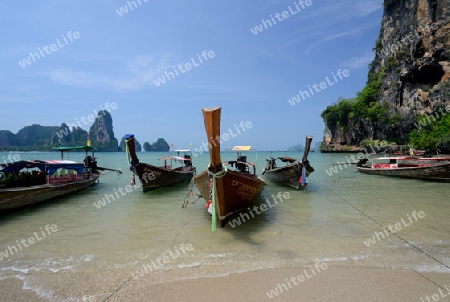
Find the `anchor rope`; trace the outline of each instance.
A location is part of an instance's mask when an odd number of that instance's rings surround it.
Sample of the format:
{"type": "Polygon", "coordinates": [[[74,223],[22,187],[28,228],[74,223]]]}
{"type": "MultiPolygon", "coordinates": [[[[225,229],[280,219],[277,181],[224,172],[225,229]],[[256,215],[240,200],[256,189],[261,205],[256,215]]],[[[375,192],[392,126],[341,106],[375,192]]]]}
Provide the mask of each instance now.
{"type": "MultiPolygon", "coordinates": [[[[444,263],[440,260],[435,257],[422,249],[415,244],[406,239],[394,232],[390,230],[385,226],[374,218],[364,212],[350,202],[345,199],[335,192],[334,192],[336,196],[354,209],[367,218],[383,228],[383,229],[388,231],[391,234],[395,236],[404,242],[413,249],[424,255],[450,270],[450,266],[444,263]]],[[[434,281],[427,277],[426,277],[415,269],[412,269],[413,271],[430,282],[439,287],[443,290],[444,288],[434,281]]]]}
{"type": "Polygon", "coordinates": [[[194,185],[195,180],[195,176],[193,177],[192,177],[191,181],[188,187],[188,190],[185,196],[184,202],[183,203],[182,208],[186,208],[189,204],[195,204],[197,200],[198,200],[203,197],[202,196],[194,192],[194,188],[195,184],[194,185]],[[189,198],[192,196],[190,195],[195,195],[198,197],[192,201],[189,201],[189,198]]]}
{"type": "MultiPolygon", "coordinates": [[[[104,302],[105,302],[115,295],[117,292],[134,278],[134,276],[132,275],[124,281],[109,295],[101,301],[104,302]]],[[[184,220],[179,230],[175,235],[173,239],[172,244],[174,243],[179,236],[183,231],[187,223],[188,216],[190,212],[187,210],[185,215],[184,220]]],[[[166,250],[170,248],[167,245],[166,250]]]]}

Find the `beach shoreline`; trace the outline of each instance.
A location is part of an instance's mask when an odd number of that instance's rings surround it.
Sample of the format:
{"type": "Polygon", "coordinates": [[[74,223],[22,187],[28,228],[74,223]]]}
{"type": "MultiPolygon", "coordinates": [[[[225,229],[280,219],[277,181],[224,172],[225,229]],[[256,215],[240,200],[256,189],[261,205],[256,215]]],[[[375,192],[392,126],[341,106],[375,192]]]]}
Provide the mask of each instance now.
{"type": "MultiPolygon", "coordinates": [[[[94,273],[72,272],[63,271],[54,273],[31,273],[25,284],[22,280],[14,278],[0,280],[0,291],[5,294],[0,296],[0,301],[96,301],[166,301],[343,301],[427,301],[426,296],[437,298],[441,301],[450,301],[450,294],[446,291],[450,286],[449,273],[421,272],[404,269],[334,266],[329,266],[323,270],[312,272],[318,265],[312,264],[294,268],[273,268],[229,274],[225,276],[213,277],[187,277],[183,280],[173,281],[163,280],[165,272],[158,274],[150,274],[138,279],[130,278],[129,274],[120,270],[94,273]]],[[[183,275],[182,269],[170,271],[183,275]]]]}

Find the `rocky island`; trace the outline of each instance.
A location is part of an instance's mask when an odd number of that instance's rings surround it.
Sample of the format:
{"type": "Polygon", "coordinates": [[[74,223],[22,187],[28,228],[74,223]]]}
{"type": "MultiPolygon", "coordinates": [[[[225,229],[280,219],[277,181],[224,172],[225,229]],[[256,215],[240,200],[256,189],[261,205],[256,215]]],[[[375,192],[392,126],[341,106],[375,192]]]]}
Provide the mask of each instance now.
{"type": "MultiPolygon", "coordinates": [[[[46,151],[55,150],[60,146],[70,146],[85,145],[88,135],[91,141],[91,146],[95,148],[95,151],[102,152],[110,152],[125,151],[125,146],[123,138],[120,147],[114,135],[112,117],[109,111],[105,110],[99,111],[88,132],[75,124],[70,124],[62,123],[61,126],[44,126],[37,124],[24,127],[15,134],[8,130],[0,130],[0,151],[46,151]]],[[[144,143],[144,147],[148,145],[149,147],[147,151],[168,151],[168,143],[160,137],[155,144],[144,143]]],[[[142,150],[141,144],[136,142],[138,152],[142,150]]]]}

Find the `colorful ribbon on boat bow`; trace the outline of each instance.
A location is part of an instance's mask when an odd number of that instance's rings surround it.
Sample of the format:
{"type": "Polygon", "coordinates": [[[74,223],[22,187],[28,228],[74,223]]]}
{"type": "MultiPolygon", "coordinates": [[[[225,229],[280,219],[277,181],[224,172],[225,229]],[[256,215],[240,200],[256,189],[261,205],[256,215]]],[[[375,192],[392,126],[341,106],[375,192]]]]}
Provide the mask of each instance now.
{"type": "Polygon", "coordinates": [[[302,171],[302,173],[299,179],[299,183],[301,183],[303,187],[306,187],[308,185],[307,182],[307,172],[306,167],[308,163],[308,161],[306,161],[302,163],[303,164],[298,163],[299,165],[299,169],[301,165],[302,171]]]}
{"type": "Polygon", "coordinates": [[[211,165],[211,163],[208,167],[208,171],[207,169],[209,175],[212,175],[213,179],[212,180],[212,191],[209,192],[212,196],[212,224],[212,231],[215,232],[216,230],[216,197],[217,199],[216,192],[216,179],[221,178],[225,176],[227,172],[227,168],[222,164],[222,169],[219,171],[215,173],[211,171],[210,172],[211,165]]]}
{"type": "Polygon", "coordinates": [[[126,148],[126,152],[128,164],[130,168],[130,172],[131,170],[133,174],[132,175],[131,186],[135,186],[136,182],[135,181],[135,176],[136,172],[135,167],[135,163],[133,162],[130,163],[130,156],[128,146],[128,141],[127,139],[125,144],[126,148]]]}

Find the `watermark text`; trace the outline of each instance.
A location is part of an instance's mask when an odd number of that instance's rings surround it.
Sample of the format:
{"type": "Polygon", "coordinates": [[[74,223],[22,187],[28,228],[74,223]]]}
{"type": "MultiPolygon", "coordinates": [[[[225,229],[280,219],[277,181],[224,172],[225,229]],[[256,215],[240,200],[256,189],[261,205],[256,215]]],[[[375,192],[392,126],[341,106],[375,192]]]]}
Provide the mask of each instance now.
{"type": "Polygon", "coordinates": [[[243,212],[239,213],[239,216],[228,222],[231,227],[234,228],[242,223],[243,223],[255,217],[255,214],[258,215],[279,204],[278,203],[279,200],[281,204],[284,200],[291,198],[289,192],[278,192],[277,196],[272,195],[272,198],[274,203],[272,204],[270,200],[266,198],[265,202],[258,206],[255,205],[252,209],[248,207],[248,212],[243,212]]]}
{"type": "Polygon", "coordinates": [[[58,228],[56,224],[51,225],[47,224],[44,228],[44,230],[40,227],[40,231],[34,232],[33,235],[26,239],[16,240],[17,244],[12,246],[8,245],[4,251],[0,251],[0,261],[9,257],[20,251],[24,248],[28,247],[42,240],[53,233],[57,232],[58,228]]]}
{"type": "Polygon", "coordinates": [[[249,129],[253,127],[252,123],[249,121],[240,121],[239,126],[235,124],[234,125],[235,129],[230,128],[219,136],[217,135],[215,138],[211,137],[212,141],[212,144],[203,142],[202,147],[201,145],[199,148],[195,148],[192,152],[192,156],[196,157],[204,152],[207,152],[212,146],[213,144],[216,148],[217,146],[216,142],[220,145],[227,141],[231,138],[233,138],[249,129]]]}
{"type": "Polygon", "coordinates": [[[267,20],[262,19],[260,24],[250,29],[251,32],[255,35],[259,34],[273,26],[277,24],[277,21],[280,22],[304,10],[312,5],[312,0],[299,0],[298,2],[294,2],[294,9],[289,4],[288,9],[280,13],[271,14],[269,19],[267,20]]]}
{"type": "Polygon", "coordinates": [[[317,262],[314,266],[310,271],[304,270],[304,274],[301,274],[297,276],[292,276],[290,279],[286,278],[286,283],[278,283],[276,287],[267,292],[266,293],[270,300],[280,295],[285,291],[291,290],[293,285],[295,286],[315,276],[319,273],[323,271],[328,269],[327,263],[321,262],[323,263],[317,262]]]}
{"type": "Polygon", "coordinates": [[[340,69],[336,73],[335,75],[333,71],[331,74],[332,80],[327,76],[325,77],[325,81],[320,82],[319,84],[315,83],[312,85],[308,85],[308,89],[304,91],[300,89],[298,94],[290,99],[288,99],[289,104],[293,106],[308,98],[312,97],[316,93],[318,93],[327,88],[350,76],[350,71],[346,69],[340,69]]]}
{"type": "Polygon", "coordinates": [[[374,232],[374,235],[366,240],[363,240],[363,243],[368,247],[378,242],[382,239],[384,239],[389,236],[390,232],[391,233],[393,234],[399,231],[404,227],[406,227],[411,225],[415,222],[417,222],[419,218],[421,219],[425,217],[425,212],[421,211],[417,211],[415,210],[411,213],[411,217],[408,213],[407,215],[407,219],[409,223],[402,218],[401,217],[401,222],[395,223],[394,225],[390,225],[389,224],[387,228],[384,228],[384,232],[374,232]]]}
{"type": "Polygon", "coordinates": [[[50,46],[44,45],[42,49],[39,46],[37,52],[30,52],[29,56],[22,60],[18,62],[21,67],[24,68],[39,60],[45,56],[45,54],[48,55],[69,44],[69,40],[71,42],[80,38],[80,34],[77,30],[72,33],[72,31],[69,31],[66,35],[66,37],[63,33],[62,37],[64,42],[63,44],[59,39],[59,38],[56,39],[56,43],[50,44],[50,46]]]}
{"type": "Polygon", "coordinates": [[[202,64],[210,59],[214,58],[215,54],[213,50],[208,50],[210,51],[202,50],[204,51],[200,54],[202,55],[197,54],[197,60],[191,57],[191,61],[186,63],[182,65],[178,63],[178,67],[172,66],[173,70],[171,71],[165,71],[164,76],[160,77],[153,81],[156,86],[159,87],[169,81],[176,78],[176,77],[180,76],[180,73],[184,74],[185,73],[190,70],[194,67],[196,67],[202,64]]]}

